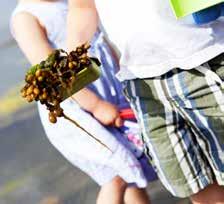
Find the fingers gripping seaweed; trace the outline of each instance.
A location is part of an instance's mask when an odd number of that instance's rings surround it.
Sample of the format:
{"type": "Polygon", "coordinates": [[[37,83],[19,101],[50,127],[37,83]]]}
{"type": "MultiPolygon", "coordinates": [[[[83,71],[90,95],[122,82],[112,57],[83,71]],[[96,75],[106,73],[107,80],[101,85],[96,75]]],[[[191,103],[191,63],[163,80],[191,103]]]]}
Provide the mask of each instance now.
{"type": "Polygon", "coordinates": [[[68,53],[61,49],[54,50],[47,58],[47,59],[31,67],[27,72],[25,78],[25,84],[21,91],[21,96],[25,98],[29,103],[34,101],[38,101],[45,106],[49,112],[49,121],[52,123],[56,123],[58,117],[63,117],[71,122],[75,125],[80,128],[96,140],[101,144],[106,147],[104,144],[88,132],[75,121],[70,118],[65,114],[63,109],[61,108],[60,103],[90,83],[96,80],[100,75],[99,67],[101,62],[96,58],[92,58],[88,56],[88,50],[90,47],[90,45],[86,43],[76,48],[77,49],[68,53]]]}

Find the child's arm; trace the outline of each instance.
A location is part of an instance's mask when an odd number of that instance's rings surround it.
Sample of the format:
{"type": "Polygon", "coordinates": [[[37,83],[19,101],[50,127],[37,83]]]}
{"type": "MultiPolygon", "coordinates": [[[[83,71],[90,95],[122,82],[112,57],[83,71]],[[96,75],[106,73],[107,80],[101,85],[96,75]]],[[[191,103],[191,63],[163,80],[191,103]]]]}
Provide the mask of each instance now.
{"type": "MultiPolygon", "coordinates": [[[[69,10],[67,20],[68,27],[67,46],[70,51],[76,46],[86,42],[90,42],[90,41],[97,29],[98,25],[98,16],[94,0],[69,0],[69,10]]],[[[86,106],[88,103],[88,111],[92,113],[96,119],[98,119],[102,124],[107,125],[111,124],[117,126],[115,127],[119,127],[122,125],[122,121],[119,115],[119,111],[117,109],[114,105],[102,100],[96,98],[93,101],[94,97],[88,98],[91,94],[88,89],[84,89],[73,96],[75,97],[76,101],[81,102],[82,105],[86,103],[86,106]],[[92,102],[90,104],[89,99],[92,102]]]]}
{"type": "Polygon", "coordinates": [[[35,64],[39,63],[44,59],[46,59],[49,54],[53,51],[52,47],[49,44],[47,38],[45,29],[41,26],[40,22],[34,16],[30,14],[25,12],[22,12],[17,14],[13,17],[12,22],[12,26],[15,37],[17,42],[31,64],[35,64]]]}
{"type": "MultiPolygon", "coordinates": [[[[67,37],[67,44],[68,50],[72,50],[79,45],[86,42],[90,42],[90,40],[93,36],[97,29],[98,19],[94,3],[94,1],[90,0],[68,0],[68,6],[67,27],[68,34],[67,37]]],[[[86,89],[84,89],[79,92],[73,96],[75,100],[81,102],[79,103],[89,105],[87,109],[86,110],[92,113],[93,113],[96,108],[99,101],[99,100],[100,99],[93,97],[90,105],[89,102],[90,97],[86,97],[91,93],[86,89]]]]}
{"type": "Polygon", "coordinates": [[[104,125],[111,125],[117,127],[123,126],[122,125],[123,123],[121,118],[119,112],[118,108],[114,105],[97,97],[94,93],[89,90],[85,88],[74,95],[73,95],[73,98],[80,104],[86,108],[88,107],[88,109],[89,110],[85,109],[86,110],[92,113],[92,115],[104,125]]]}
{"type": "MultiPolygon", "coordinates": [[[[36,64],[43,60],[47,58],[47,57],[53,50],[48,41],[46,33],[44,28],[36,18],[30,14],[23,12],[25,13],[20,13],[15,16],[12,21],[12,25],[14,34],[17,41],[20,47],[28,59],[32,64],[36,64]]],[[[89,112],[91,112],[99,121],[105,125],[114,124],[117,126],[120,126],[121,122],[118,116],[118,110],[113,105],[103,101],[99,98],[91,91],[85,88],[75,94],[75,98],[82,108],[89,112]]]]}
{"type": "Polygon", "coordinates": [[[98,25],[98,15],[95,6],[94,0],[69,0],[69,9],[67,21],[68,25],[68,29],[67,44],[69,50],[72,50],[76,46],[86,42],[90,42],[90,41],[97,29],[98,25]]]}

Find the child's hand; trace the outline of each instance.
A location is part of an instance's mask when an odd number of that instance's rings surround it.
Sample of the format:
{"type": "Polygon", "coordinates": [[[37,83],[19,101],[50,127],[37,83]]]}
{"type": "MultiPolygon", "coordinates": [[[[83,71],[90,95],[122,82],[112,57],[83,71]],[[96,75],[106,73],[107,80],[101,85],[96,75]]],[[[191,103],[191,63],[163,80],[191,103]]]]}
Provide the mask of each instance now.
{"type": "Polygon", "coordinates": [[[100,122],[104,125],[111,125],[117,127],[121,127],[123,124],[123,122],[119,115],[119,112],[116,106],[108,102],[101,100],[100,99],[94,108],[94,110],[92,112],[93,116],[100,122]]]}

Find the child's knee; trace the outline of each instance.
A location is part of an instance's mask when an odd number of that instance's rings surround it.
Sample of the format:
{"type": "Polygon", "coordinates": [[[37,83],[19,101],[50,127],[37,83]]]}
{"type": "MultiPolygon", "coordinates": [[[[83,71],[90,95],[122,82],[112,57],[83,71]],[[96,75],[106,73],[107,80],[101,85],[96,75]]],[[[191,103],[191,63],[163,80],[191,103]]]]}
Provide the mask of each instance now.
{"type": "Polygon", "coordinates": [[[191,197],[193,203],[198,204],[204,203],[209,204],[224,204],[224,187],[216,184],[211,184],[213,185],[210,185],[201,191],[191,197]]]}
{"type": "Polygon", "coordinates": [[[111,184],[117,188],[122,189],[126,188],[127,186],[127,184],[121,177],[117,176],[114,178],[113,179],[111,182],[111,184]]]}
{"type": "Polygon", "coordinates": [[[115,177],[109,182],[103,185],[101,189],[101,192],[115,192],[113,193],[117,192],[121,192],[120,193],[124,192],[127,187],[127,183],[121,178],[118,176],[115,177]]]}
{"type": "Polygon", "coordinates": [[[208,193],[211,197],[212,198],[211,203],[224,204],[224,187],[222,186],[216,185],[218,184],[214,184],[210,186],[212,188],[210,188],[208,193]]]}

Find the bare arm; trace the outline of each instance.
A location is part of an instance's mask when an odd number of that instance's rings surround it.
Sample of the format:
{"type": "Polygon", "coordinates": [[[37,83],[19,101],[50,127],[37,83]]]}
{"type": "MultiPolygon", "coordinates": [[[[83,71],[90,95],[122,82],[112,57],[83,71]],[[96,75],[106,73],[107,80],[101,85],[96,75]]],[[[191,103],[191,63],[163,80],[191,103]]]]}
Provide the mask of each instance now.
{"type": "MultiPolygon", "coordinates": [[[[94,0],[69,0],[67,22],[67,29],[68,33],[67,38],[67,46],[69,50],[72,50],[77,46],[83,43],[88,42],[90,41],[96,31],[98,23],[98,19],[97,12],[96,12],[94,0]]],[[[90,112],[94,112],[94,109],[99,101],[99,99],[94,93],[90,93],[90,91],[86,88],[73,95],[74,99],[84,106],[86,110],[90,112]],[[89,103],[90,98],[91,99],[91,103],[89,103]]]]}
{"type": "Polygon", "coordinates": [[[95,7],[95,3],[94,0],[69,0],[69,8],[67,22],[68,26],[67,46],[69,50],[73,50],[76,46],[86,42],[90,42],[90,41],[97,29],[98,23],[98,15],[95,7]]]}
{"type": "Polygon", "coordinates": [[[31,64],[36,64],[38,63],[47,57],[53,50],[49,44],[47,38],[45,31],[45,29],[41,26],[39,22],[35,17],[28,13],[23,12],[18,14],[13,18],[12,25],[16,40],[19,46],[24,53],[31,64]]]}
{"type": "MultiPolygon", "coordinates": [[[[86,42],[90,42],[93,36],[97,29],[98,25],[98,16],[94,0],[69,0],[69,9],[67,21],[68,19],[68,27],[67,46],[70,51],[76,46],[86,42]]],[[[91,106],[88,106],[89,110],[94,116],[97,119],[104,125],[114,125],[118,127],[122,126],[122,121],[120,117],[119,118],[119,113],[117,107],[110,103],[99,99],[93,96],[90,98],[88,97],[94,93],[90,93],[88,89],[83,89],[83,90],[74,95],[75,100],[82,103],[82,105],[87,103],[91,106]]]]}

